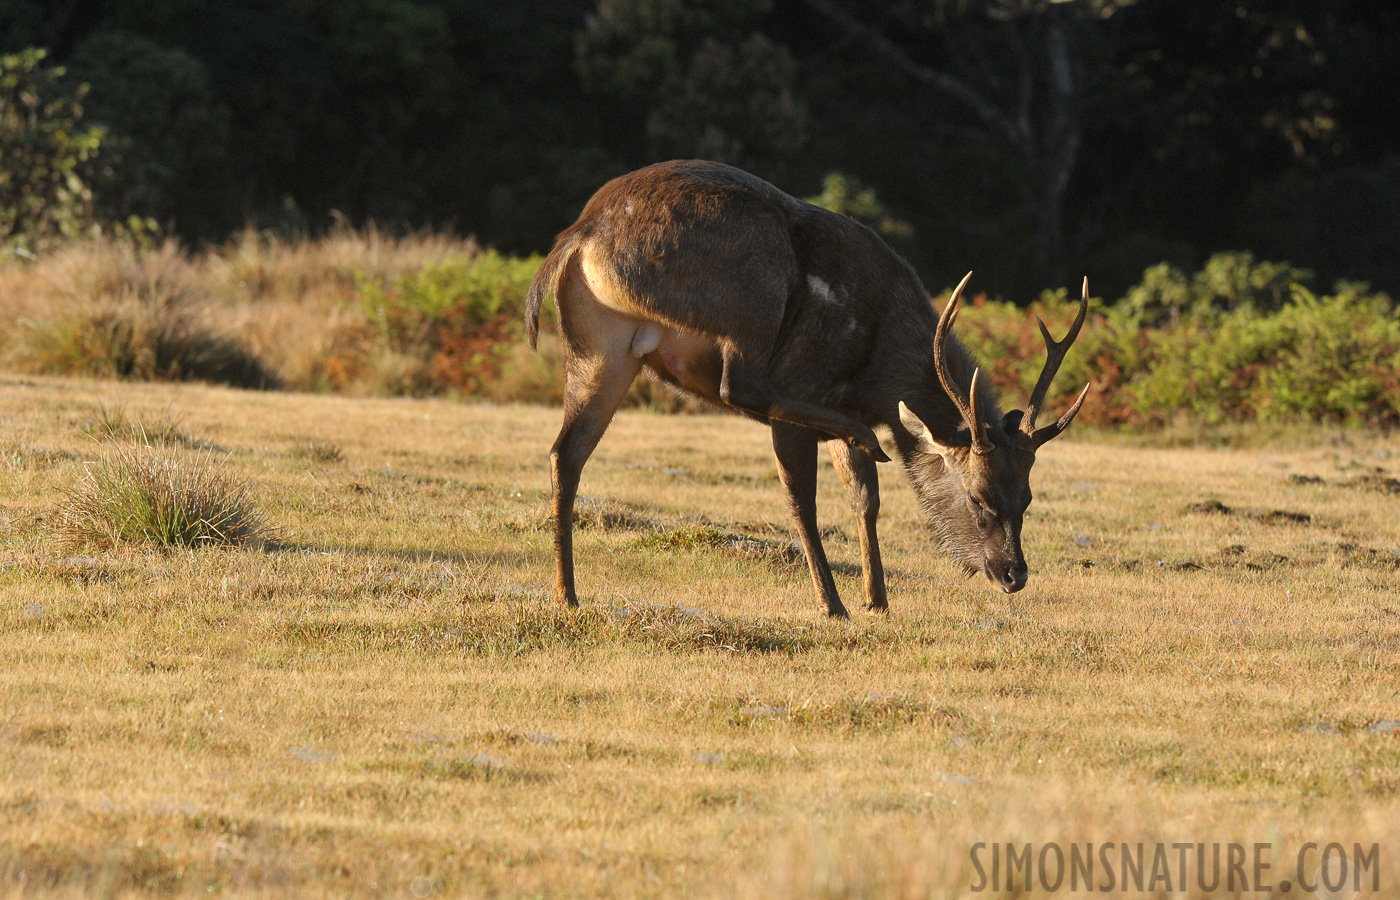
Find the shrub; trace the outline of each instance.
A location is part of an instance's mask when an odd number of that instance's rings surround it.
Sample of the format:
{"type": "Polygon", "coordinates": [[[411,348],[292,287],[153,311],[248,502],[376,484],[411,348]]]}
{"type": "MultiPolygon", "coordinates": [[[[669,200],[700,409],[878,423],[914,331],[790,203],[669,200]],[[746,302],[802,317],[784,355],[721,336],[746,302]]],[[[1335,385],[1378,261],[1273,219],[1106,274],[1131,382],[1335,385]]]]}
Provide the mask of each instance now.
{"type": "MultiPolygon", "coordinates": [[[[8,363],[30,371],[169,380],[190,378],[249,386],[282,384],[304,390],[390,394],[451,394],[507,402],[559,402],[563,354],[547,303],[538,354],[523,340],[523,300],[539,259],[512,259],[444,234],[422,233],[400,236],[339,227],[320,238],[297,242],[250,230],[221,247],[192,256],[171,242],[149,245],[104,238],[45,252],[32,264],[0,263],[0,350],[8,363]]],[[[1246,421],[1400,425],[1400,323],[1392,300],[1361,285],[1341,284],[1329,295],[1313,292],[1307,271],[1240,252],[1213,256],[1198,272],[1156,265],[1116,304],[1093,299],[1091,317],[1053,386],[1045,411],[1063,410],[1086,381],[1095,385],[1080,421],[1144,429],[1187,420],[1204,424],[1246,421]]],[[[956,328],[1010,406],[1024,402],[1043,365],[1044,349],[1034,316],[1042,316],[1056,337],[1064,333],[1077,309],[1065,291],[1046,292],[1027,309],[977,296],[956,328]]],[[[627,404],[671,412],[702,407],[643,377],[630,390],[627,404]]]]}
{"type": "Polygon", "coordinates": [[[848,216],[878,232],[887,239],[910,238],[914,232],[911,225],[890,215],[873,190],[858,179],[839,172],[831,172],[824,177],[821,194],[806,198],[807,202],[825,209],[848,216]]]}
{"type": "Polygon", "coordinates": [[[14,54],[0,55],[0,248],[31,251],[61,239],[70,239],[94,230],[91,183],[93,160],[105,133],[99,128],[82,125],[81,101],[86,89],[65,84],[63,68],[43,66],[46,50],[30,49],[14,54]]]}
{"type": "Polygon", "coordinates": [[[1264,261],[1256,263],[1251,252],[1214,254],[1194,277],[1189,278],[1175,267],[1165,263],[1147,268],[1141,283],[1131,288],[1117,306],[1120,313],[1138,326],[1178,325],[1184,319],[1199,323],[1211,321],[1214,313],[1248,309],[1271,311],[1281,308],[1291,298],[1294,287],[1307,285],[1312,273],[1287,264],[1264,261]]]}
{"type": "Polygon", "coordinates": [[[379,336],[397,353],[424,357],[425,365],[418,388],[422,391],[444,390],[465,393],[478,393],[500,376],[505,348],[520,336],[526,291],[542,260],[536,256],[523,259],[508,258],[491,249],[475,256],[449,259],[401,276],[388,285],[362,278],[359,289],[362,306],[379,336]]]}
{"type": "MultiPolygon", "coordinates": [[[[1061,410],[1087,381],[1095,386],[1081,416],[1082,421],[1107,425],[1160,426],[1183,417],[1211,424],[1235,421],[1361,423],[1386,427],[1400,425],[1400,316],[1388,296],[1366,293],[1364,286],[1341,284],[1331,296],[1316,296],[1301,283],[1306,274],[1286,264],[1254,263],[1248,254],[1220,254],[1192,278],[1163,266],[1153,267],[1123,301],[1113,307],[1091,302],[1093,313],[1057,377],[1047,404],[1061,410]]],[[[1044,350],[1033,315],[1041,315],[1057,338],[1065,332],[1076,309],[1061,292],[1049,292],[1025,312],[1009,304],[976,300],[977,312],[959,320],[959,335],[989,366],[1007,405],[1024,402],[1043,364],[1044,350]]]]}
{"type": "Polygon", "coordinates": [[[1296,285],[1293,300],[1271,316],[1245,308],[1222,318],[1214,329],[1193,322],[1181,328],[1147,334],[1151,354],[1136,376],[1124,384],[1124,399],[1144,422],[1160,423],[1174,410],[1184,410],[1209,423],[1237,420],[1342,422],[1388,426],[1400,425],[1400,319],[1389,299],[1345,288],[1332,296],[1319,297],[1296,285]]]}
{"type": "Polygon", "coordinates": [[[267,534],[248,485],[225,475],[223,462],[209,451],[180,455],[145,443],[130,445],[112,443],[101,458],[88,466],[82,480],[69,494],[59,518],[59,531],[70,543],[108,548],[129,542],[164,548],[258,544],[267,534]]]}
{"type": "Polygon", "coordinates": [[[198,277],[177,246],[169,241],[157,248],[143,248],[127,241],[105,239],[92,242],[85,258],[72,249],[61,255],[56,291],[19,321],[9,354],[12,364],[30,372],[165,381],[196,380],[247,387],[269,387],[278,384],[273,374],[235,339],[219,332],[210,323],[210,301],[198,277]]]}
{"type": "Polygon", "coordinates": [[[276,379],[234,341],[203,330],[183,311],[140,304],[117,303],[100,308],[70,310],[55,319],[24,321],[14,358],[23,369],[39,373],[72,374],[163,381],[194,380],[258,388],[275,386],[276,379]]]}

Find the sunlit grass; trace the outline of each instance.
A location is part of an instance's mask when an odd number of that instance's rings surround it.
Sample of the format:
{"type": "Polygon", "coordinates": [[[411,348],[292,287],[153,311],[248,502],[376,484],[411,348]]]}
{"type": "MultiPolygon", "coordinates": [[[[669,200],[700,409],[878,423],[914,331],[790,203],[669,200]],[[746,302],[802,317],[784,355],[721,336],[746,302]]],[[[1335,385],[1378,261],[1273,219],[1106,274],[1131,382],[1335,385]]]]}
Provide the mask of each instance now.
{"type": "MultiPolygon", "coordinates": [[[[1400,829],[1400,517],[1387,480],[1400,476],[1400,453],[1391,439],[1324,436],[1229,450],[1058,440],[1041,453],[1025,537],[1032,582],[1012,598],[960,575],[939,557],[898,468],[883,465],[881,531],[892,613],[830,623],[812,593],[762,428],[735,418],[621,413],[584,473],[576,534],[580,609],[552,604],[548,455],[559,410],[0,376],[0,833],[0,896],[233,896],[912,897],[964,895],[974,878],[967,851],[974,841],[1265,841],[1285,861],[1306,841],[1382,841],[1384,895],[1400,829]],[[247,489],[277,540],[264,548],[113,541],[76,550],[64,537],[64,504],[112,450],[198,464],[247,489]],[[127,425],[172,422],[189,441],[147,448],[127,425]]],[[[859,607],[859,543],[841,485],[823,458],[818,498],[825,543],[847,604],[859,607]]]]}

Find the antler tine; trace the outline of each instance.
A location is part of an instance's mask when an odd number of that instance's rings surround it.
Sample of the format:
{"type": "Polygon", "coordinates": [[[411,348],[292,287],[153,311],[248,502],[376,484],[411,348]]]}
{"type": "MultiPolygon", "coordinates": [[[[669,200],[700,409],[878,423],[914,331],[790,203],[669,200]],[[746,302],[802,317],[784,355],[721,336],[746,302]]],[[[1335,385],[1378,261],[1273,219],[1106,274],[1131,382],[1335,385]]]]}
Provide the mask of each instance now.
{"type": "Polygon", "coordinates": [[[1037,430],[1032,437],[1032,446],[1036,449],[1060,434],[1070,425],[1082,406],[1092,385],[1091,381],[1084,387],[1071,407],[1056,423],[1037,430]]]}
{"type": "Polygon", "coordinates": [[[987,450],[987,444],[984,425],[979,415],[977,394],[980,372],[980,366],[974,370],[970,384],[969,393],[969,421],[972,434],[974,450],[983,451],[987,450]]]}
{"type": "Polygon", "coordinates": [[[987,449],[985,433],[977,416],[976,401],[976,390],[978,371],[974,372],[972,386],[965,399],[947,367],[946,344],[951,327],[958,314],[962,291],[970,279],[973,272],[968,272],[954,290],[939,319],[935,335],[934,348],[935,367],[942,388],[958,410],[971,432],[973,449],[983,453],[987,449]]]}
{"type": "Polygon", "coordinates": [[[1083,282],[1082,298],[1076,317],[1065,338],[1058,342],[1054,341],[1045,323],[1037,316],[1037,321],[1047,348],[1047,360],[1034,388],[1021,423],[1021,432],[1032,436],[1036,434],[1035,421],[1050,386],[1069,348],[1077,337],[1087,315],[1089,294],[1088,296],[1087,276],[1083,282]]]}

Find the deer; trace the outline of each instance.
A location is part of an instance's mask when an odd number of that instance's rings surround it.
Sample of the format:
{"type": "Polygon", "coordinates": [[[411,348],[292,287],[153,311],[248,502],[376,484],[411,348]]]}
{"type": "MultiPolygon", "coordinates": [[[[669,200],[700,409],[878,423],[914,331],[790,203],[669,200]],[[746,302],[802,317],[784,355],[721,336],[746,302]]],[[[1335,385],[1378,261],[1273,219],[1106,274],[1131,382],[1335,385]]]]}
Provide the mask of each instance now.
{"type": "Polygon", "coordinates": [[[889,611],[877,531],[880,502],[877,464],[891,462],[874,429],[886,428],[941,550],[970,578],[980,573],[1007,594],[1022,590],[1030,576],[1021,543],[1023,519],[1032,499],[1029,476],[1039,448],[1068,429],[1090,392],[1087,384],[1062,418],[1037,429],[1036,420],[1053,379],[1086,319],[1088,284],[1066,338],[1056,342],[1038,317],[1048,356],[1025,409],[1002,412],[980,365],[952,334],[969,271],[937,317],[915,270],[876,233],[853,219],[798,200],[752,174],[718,162],[691,160],[657,163],[607,182],[588,201],[576,222],[561,232],[527,290],[526,335],[536,350],[541,306],[548,295],[554,296],[563,355],[563,423],[550,452],[556,602],[577,607],[573,551],[573,513],[581,472],[641,370],[682,393],[770,426],[775,460],[818,599],[831,617],[847,618],[818,530],[816,500],[818,445],[824,442],[857,520],[865,605],[874,613],[889,611]]]}

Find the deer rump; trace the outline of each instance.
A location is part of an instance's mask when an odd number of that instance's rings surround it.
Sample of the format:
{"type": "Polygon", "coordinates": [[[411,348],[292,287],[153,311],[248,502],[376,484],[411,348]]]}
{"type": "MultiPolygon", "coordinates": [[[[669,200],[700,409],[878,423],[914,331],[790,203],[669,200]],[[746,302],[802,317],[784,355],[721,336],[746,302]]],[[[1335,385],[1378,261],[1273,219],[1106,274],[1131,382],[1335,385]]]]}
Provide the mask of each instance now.
{"type": "Polygon", "coordinates": [[[869,308],[868,298],[889,296],[878,285],[908,273],[894,271],[880,255],[893,256],[874,234],[845,217],[799,202],[756,177],[719,164],[694,161],[656,165],[609,182],[591,198],[578,222],[561,234],[531,289],[527,321],[532,347],[536,340],[539,309],[545,293],[554,293],[567,354],[580,359],[611,358],[625,352],[663,381],[687,393],[768,423],[771,395],[840,409],[861,420],[861,409],[847,405],[859,394],[858,376],[874,349],[877,324],[886,310],[869,308]],[[870,244],[870,256],[850,252],[870,244]],[[845,286],[861,283],[859,294],[845,286]]]}

